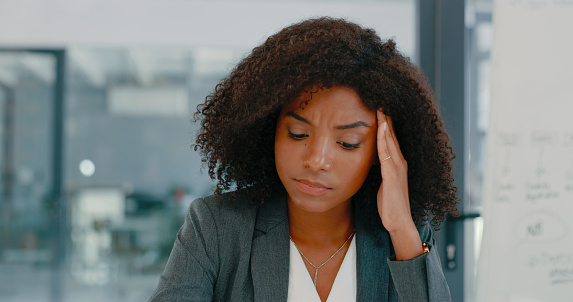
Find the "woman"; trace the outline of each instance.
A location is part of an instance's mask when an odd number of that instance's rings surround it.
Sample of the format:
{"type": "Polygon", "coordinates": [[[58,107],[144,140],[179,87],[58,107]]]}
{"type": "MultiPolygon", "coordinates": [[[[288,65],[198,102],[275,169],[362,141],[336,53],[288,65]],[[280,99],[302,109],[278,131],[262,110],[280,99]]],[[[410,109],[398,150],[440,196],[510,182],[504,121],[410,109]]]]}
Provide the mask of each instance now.
{"type": "Polygon", "coordinates": [[[448,213],[456,214],[456,194],[451,173],[452,152],[432,95],[420,71],[396,50],[393,41],[382,42],[374,31],[340,19],[318,18],[291,25],[272,36],[238,64],[199,108],[196,118],[203,119],[195,148],[202,151],[211,177],[219,180],[215,194],[193,202],[178,236],[164,273],[150,301],[451,301],[428,223],[436,227],[448,213]]]}

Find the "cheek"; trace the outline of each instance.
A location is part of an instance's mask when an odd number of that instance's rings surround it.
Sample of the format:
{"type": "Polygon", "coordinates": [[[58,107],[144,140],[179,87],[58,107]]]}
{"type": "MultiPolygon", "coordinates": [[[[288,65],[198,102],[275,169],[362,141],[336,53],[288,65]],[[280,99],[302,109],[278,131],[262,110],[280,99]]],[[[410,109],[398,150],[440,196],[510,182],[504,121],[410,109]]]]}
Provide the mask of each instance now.
{"type": "Polygon", "coordinates": [[[363,154],[358,157],[351,160],[346,160],[343,165],[342,169],[349,172],[355,178],[361,178],[361,176],[367,174],[372,165],[372,160],[370,154],[363,154]]]}
{"type": "Polygon", "coordinates": [[[374,144],[369,144],[368,146],[364,146],[365,148],[350,158],[341,163],[342,167],[340,167],[345,173],[348,182],[352,184],[353,187],[358,186],[358,188],[361,187],[369,172],[372,167],[373,157],[375,154],[374,144]]]}
{"type": "Polygon", "coordinates": [[[274,147],[275,151],[275,162],[276,168],[280,178],[282,179],[284,174],[288,167],[292,167],[294,163],[295,158],[294,157],[295,152],[293,144],[289,142],[287,138],[276,138],[274,147]]]}

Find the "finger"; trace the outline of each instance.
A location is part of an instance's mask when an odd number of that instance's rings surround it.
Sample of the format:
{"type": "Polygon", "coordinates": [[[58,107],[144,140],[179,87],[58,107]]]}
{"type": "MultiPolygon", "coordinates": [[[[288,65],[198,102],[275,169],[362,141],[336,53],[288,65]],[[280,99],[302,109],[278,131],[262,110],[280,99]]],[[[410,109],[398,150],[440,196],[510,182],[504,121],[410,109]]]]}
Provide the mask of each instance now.
{"type": "Polygon", "coordinates": [[[389,136],[390,134],[392,140],[392,144],[389,144],[388,150],[389,149],[391,154],[396,154],[397,159],[401,159],[399,160],[405,161],[399,145],[399,143],[395,134],[394,125],[391,117],[387,116],[386,115],[387,124],[388,122],[389,136]]]}
{"type": "Polygon", "coordinates": [[[386,116],[386,119],[388,123],[388,127],[393,140],[394,140],[396,145],[399,146],[398,142],[397,142],[394,130],[394,126],[392,118],[388,116],[386,116]]]}
{"type": "Polygon", "coordinates": [[[388,127],[387,122],[385,117],[381,111],[377,111],[377,121],[378,125],[377,134],[377,146],[378,154],[380,162],[381,162],[390,155],[388,148],[387,149],[386,136],[387,129],[388,127]]]}
{"type": "Polygon", "coordinates": [[[385,115],[381,111],[377,111],[378,128],[377,137],[377,143],[378,155],[381,166],[387,166],[388,162],[393,162],[394,159],[392,155],[395,154],[390,147],[393,143],[392,138],[389,132],[388,123],[385,115]]]}

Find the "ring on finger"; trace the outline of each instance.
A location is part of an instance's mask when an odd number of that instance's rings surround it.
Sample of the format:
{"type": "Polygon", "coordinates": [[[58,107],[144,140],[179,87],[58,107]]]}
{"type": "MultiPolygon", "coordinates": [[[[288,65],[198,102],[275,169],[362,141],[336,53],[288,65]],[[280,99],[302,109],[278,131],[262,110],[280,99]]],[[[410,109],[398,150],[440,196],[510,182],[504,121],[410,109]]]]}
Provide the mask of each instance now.
{"type": "Polygon", "coordinates": [[[389,156],[385,158],[380,161],[381,162],[383,162],[391,158],[393,156],[389,156]]]}

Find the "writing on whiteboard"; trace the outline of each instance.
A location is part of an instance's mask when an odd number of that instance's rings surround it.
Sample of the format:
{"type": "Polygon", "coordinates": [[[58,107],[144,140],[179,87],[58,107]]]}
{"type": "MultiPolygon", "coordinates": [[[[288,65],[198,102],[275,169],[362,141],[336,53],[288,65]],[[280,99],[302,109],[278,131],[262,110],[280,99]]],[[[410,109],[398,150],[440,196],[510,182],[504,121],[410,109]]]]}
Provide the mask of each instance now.
{"type": "Polygon", "coordinates": [[[559,285],[565,283],[569,283],[573,282],[573,253],[553,253],[543,252],[535,255],[531,255],[529,259],[529,266],[534,269],[541,269],[543,274],[547,276],[550,285],[559,285]]]}
{"type": "Polygon", "coordinates": [[[514,229],[515,235],[519,238],[522,243],[532,244],[556,242],[563,239],[569,232],[566,222],[559,216],[547,210],[532,212],[519,218],[516,223],[514,229]]]}

